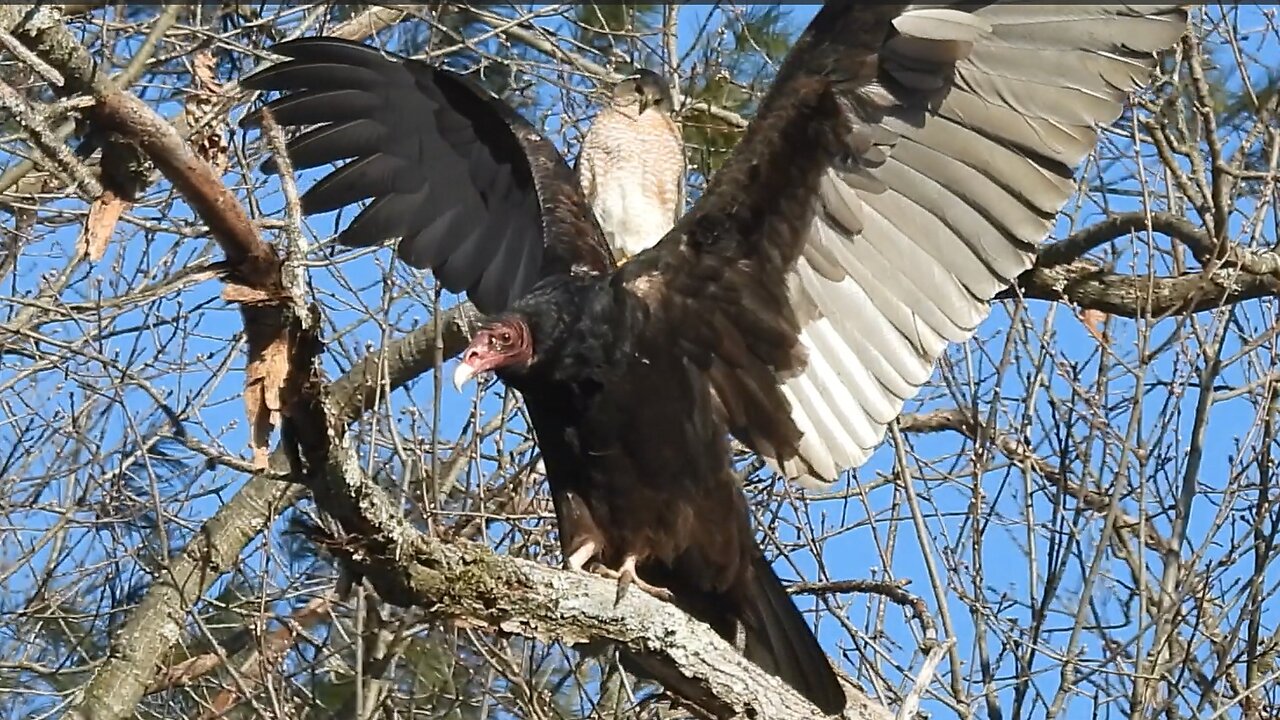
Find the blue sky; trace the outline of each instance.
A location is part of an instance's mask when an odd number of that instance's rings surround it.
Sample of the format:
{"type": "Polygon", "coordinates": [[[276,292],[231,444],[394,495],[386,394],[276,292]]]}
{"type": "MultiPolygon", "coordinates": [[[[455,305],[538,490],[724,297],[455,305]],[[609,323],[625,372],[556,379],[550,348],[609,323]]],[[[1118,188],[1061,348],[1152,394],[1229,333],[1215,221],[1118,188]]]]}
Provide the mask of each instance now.
{"type": "MultiPolygon", "coordinates": [[[[153,398],[119,377],[102,357],[139,356],[152,384],[167,389],[174,408],[199,407],[199,421],[188,426],[203,441],[239,452],[246,445],[240,393],[242,357],[227,344],[241,329],[240,314],[217,299],[220,286],[209,281],[155,302],[146,318],[178,318],[173,323],[115,335],[81,351],[70,366],[28,377],[21,366],[0,366],[0,382],[12,382],[31,402],[48,397],[70,415],[102,395],[124,399],[98,426],[104,430],[97,442],[121,456],[164,425],[153,398]],[[207,372],[165,372],[165,366],[207,352],[207,372]],[[204,380],[229,356],[232,369],[207,388],[204,380]]],[[[1012,319],[1013,304],[998,305],[975,341],[950,353],[948,363],[959,370],[959,394],[986,399],[997,385],[1003,398],[995,416],[1003,428],[1028,427],[1027,440],[1038,453],[1053,458],[1057,440],[1036,426],[1062,410],[1051,399],[1080,396],[1095,383],[1105,352],[1068,307],[1032,301],[1012,319]],[[1029,360],[1041,346],[1072,359],[1077,367],[1047,372],[1040,394],[1028,399],[1024,378],[1039,373],[1029,360]],[[1011,334],[1021,351],[1018,366],[997,377],[991,373],[1011,334]]],[[[894,578],[910,578],[935,615],[940,608],[929,590],[920,540],[960,546],[956,538],[972,531],[964,512],[973,496],[962,484],[936,478],[948,466],[912,468],[921,476],[917,489],[931,515],[925,538],[917,538],[909,520],[886,515],[897,506],[891,485],[872,491],[866,508],[859,501],[833,500],[811,504],[814,522],[861,525],[824,544],[824,564],[831,578],[865,578],[884,570],[875,549],[894,525],[902,535],[889,563],[894,578]]],[[[417,288],[417,298],[397,302],[387,310],[393,337],[428,319],[431,307],[430,280],[393,263],[390,252],[383,250],[331,265],[318,252],[309,271],[327,313],[326,336],[332,347],[326,369],[333,377],[346,369],[340,347],[359,354],[367,344],[379,345],[387,339],[363,319],[383,307],[384,282],[417,288]]],[[[126,291],[143,275],[161,275],[210,257],[206,243],[161,232],[151,244],[115,244],[102,264],[76,267],[77,281],[62,300],[88,303],[126,291]]],[[[1118,405],[1104,413],[1121,432],[1132,412],[1119,403],[1142,394],[1153,409],[1165,402],[1179,403],[1178,427],[1184,436],[1198,392],[1188,378],[1197,368],[1196,358],[1164,357],[1146,368],[1147,390],[1123,373],[1110,378],[1104,402],[1118,405]]],[[[1208,484],[1231,475],[1237,445],[1256,422],[1249,396],[1216,405],[1201,475],[1208,484]]],[[[1018,599],[1028,597],[1029,571],[1020,549],[1023,528],[1013,524],[990,531],[985,548],[985,584],[1018,599]]],[[[244,481],[239,474],[192,465],[179,480],[201,491],[181,512],[192,524],[170,528],[171,546],[202,521],[244,481]]],[[[1011,517],[1020,504],[1043,521],[1055,514],[1044,492],[1022,497],[1020,473],[995,470],[979,479],[992,505],[1011,517]]],[[[41,252],[15,276],[16,294],[34,294],[42,274],[60,267],[76,237],[74,223],[44,239],[41,252]]],[[[436,377],[428,374],[392,399],[392,414],[410,435],[430,426],[436,377]]],[[[1112,352],[1132,358],[1141,344],[1153,345],[1183,328],[1171,319],[1145,329],[1125,320],[1112,323],[1112,352]]],[[[120,528],[109,538],[84,530],[78,548],[55,550],[87,564],[146,535],[120,528]]],[[[467,422],[474,397],[445,387],[438,408],[441,437],[452,437],[467,422]]],[[[943,458],[958,451],[957,468],[968,463],[963,444],[952,434],[909,438],[920,458],[943,458]]],[[[135,208],[133,215],[143,221],[189,227],[193,222],[184,204],[135,208]]],[[[680,8],[680,52],[685,53],[713,6],[687,5],[680,8]]],[[[1172,453],[1145,475],[1131,469],[1128,481],[1177,482],[1187,459],[1172,453]]],[[[1064,468],[1074,478],[1105,477],[1112,468],[1107,443],[1098,443],[1099,457],[1064,468]]],[[[967,655],[976,628],[950,587],[947,603],[956,620],[956,639],[967,655]]],[[[905,634],[914,630],[891,608],[886,625],[901,643],[893,657],[919,667],[905,634]]],[[[908,411],[954,406],[956,401],[943,386],[946,370],[908,411]]],[[[886,444],[856,475],[865,482],[889,474],[894,451],[886,444]]],[[[282,206],[275,183],[256,176],[229,178],[270,187],[258,193],[264,214],[273,216],[282,206]]],[[[1126,250],[1124,269],[1169,271],[1164,256],[1126,250]]],[[[1190,537],[1204,536],[1214,512],[1212,493],[1205,494],[1191,517],[1190,537]]],[[[56,518],[56,512],[34,511],[5,521],[29,529],[31,539],[56,518]]],[[[349,220],[351,213],[314,218],[308,226],[318,242],[349,220]]],[[[0,596],[6,607],[23,600],[35,577],[21,572],[0,596]]],[[[1255,377],[1260,368],[1241,362],[1225,371],[1219,382],[1237,386],[1255,377]]],[[[1055,236],[1100,218],[1097,207],[1086,204],[1074,220],[1064,215],[1055,236]]],[[[87,332],[70,321],[48,325],[48,335],[74,342],[87,332]]],[[[827,618],[819,631],[830,650],[848,633],[827,618]]],[[[1140,411],[1139,424],[1147,435],[1161,433],[1159,411],[1140,411]]],[[[0,425],[0,446],[21,443],[15,419],[0,425]]],[[[864,627],[865,598],[850,598],[848,616],[855,626],[864,627]]],[[[123,482],[140,499],[150,492],[146,472],[123,482]]],[[[1067,577],[1059,603],[1069,609],[1082,578],[1067,577]]],[[[43,498],[58,507],[69,485],[52,484],[43,498]]],[[[139,313],[111,318],[111,328],[127,328],[145,318],[139,313]]],[[[790,5],[793,23],[804,23],[817,8],[790,5]]],[[[1264,326],[1275,310],[1267,305],[1259,318],[1235,318],[1233,322],[1264,326]]],[[[271,574],[270,557],[254,551],[249,564],[271,574]]],[[[952,712],[937,701],[926,700],[925,708],[944,718],[952,712]]],[[[1131,209],[1137,203],[1112,195],[1110,209],[1131,209]]],[[[139,586],[147,577],[136,569],[120,583],[139,586]]],[[[1036,683],[1047,692],[1054,688],[1056,670],[1036,683]]],[[[484,404],[492,413],[500,391],[490,388],[484,404]]],[[[49,471],[62,471],[64,458],[49,456],[49,471]]],[[[1249,573],[1243,568],[1223,572],[1223,582],[1249,573]]],[[[314,171],[299,178],[303,188],[323,174],[314,171]]],[[[83,468],[84,476],[111,471],[111,466],[83,468]]],[[[1265,347],[1255,360],[1266,365],[1274,362],[1265,347]]],[[[1010,608],[1005,616],[1026,618],[1026,608],[1010,608]]],[[[795,558],[809,580],[812,562],[795,558]]],[[[100,508],[85,507],[81,518],[88,522],[100,508]]],[[[1228,338],[1228,355],[1239,349],[1239,339],[1228,338]]],[[[13,550],[0,550],[0,562],[9,563],[13,550]]],[[[1097,598],[1105,607],[1110,590],[1103,588],[1097,598]]],[[[784,578],[797,576],[789,567],[779,566],[784,578]]],[[[1107,611],[1115,619],[1122,614],[1113,604],[1107,611]]],[[[540,99],[549,103],[559,96],[546,92],[540,99]]],[[[1262,240],[1274,245],[1274,228],[1262,240]]],[[[254,139],[235,132],[235,142],[254,139]]]]}

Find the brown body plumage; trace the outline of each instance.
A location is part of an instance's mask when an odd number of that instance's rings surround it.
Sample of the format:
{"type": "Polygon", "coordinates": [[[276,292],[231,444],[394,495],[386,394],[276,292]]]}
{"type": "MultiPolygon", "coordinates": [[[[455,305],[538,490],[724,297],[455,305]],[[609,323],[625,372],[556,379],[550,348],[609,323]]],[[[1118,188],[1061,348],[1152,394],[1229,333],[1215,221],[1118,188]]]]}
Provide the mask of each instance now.
{"type": "MultiPolygon", "coordinates": [[[[814,469],[818,450],[839,449],[841,423],[867,422],[852,414],[822,426],[797,409],[819,413],[806,394],[821,382],[863,399],[878,423],[890,406],[867,393],[924,382],[916,375],[893,381],[893,362],[932,362],[939,348],[910,334],[955,312],[972,320],[975,306],[1029,263],[1034,248],[1070,191],[1071,166],[1093,141],[1092,123],[1115,118],[1125,91],[1150,75],[1152,51],[1170,45],[1185,25],[1185,12],[1165,7],[991,5],[955,9],[833,2],[826,5],[793,48],[744,138],[694,206],[661,241],[615,270],[589,206],[553,147],[497,101],[450,73],[335,39],[292,41],[274,49],[295,59],[244,81],[250,88],[299,91],[271,104],[282,126],[328,123],[289,144],[296,168],[355,158],[303,196],[308,213],[374,198],[341,239],[351,245],[399,236],[401,257],[434,270],[446,288],[465,289],[490,318],[463,355],[456,380],[490,369],[522,392],[544,457],[565,556],[573,567],[599,564],[668,591],[677,605],[708,623],[756,662],[790,683],[826,712],[844,707],[844,697],[822,650],[755,543],[743,495],[730,468],[727,434],[780,465],[814,469]],[[862,298],[884,318],[854,334],[868,314],[842,315],[841,297],[862,298]],[[862,376],[833,365],[842,346],[866,364],[862,376]],[[891,240],[898,241],[914,263],[895,269],[891,240]],[[789,377],[812,372],[808,387],[792,388],[789,377]],[[1035,43],[1045,44],[1047,61],[1037,65],[1035,43]],[[804,364],[816,347],[823,364],[804,364]]],[[[681,692],[679,676],[658,667],[653,672],[681,692]]]]}

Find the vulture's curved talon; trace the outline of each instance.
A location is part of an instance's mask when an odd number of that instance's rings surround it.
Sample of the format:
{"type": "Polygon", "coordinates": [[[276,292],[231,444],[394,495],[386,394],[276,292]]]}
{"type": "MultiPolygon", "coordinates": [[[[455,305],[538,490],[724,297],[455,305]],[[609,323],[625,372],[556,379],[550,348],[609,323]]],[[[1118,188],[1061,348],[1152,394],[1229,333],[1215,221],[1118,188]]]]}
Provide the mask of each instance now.
{"type": "Polygon", "coordinates": [[[667,602],[673,602],[674,596],[670,590],[650,584],[639,578],[635,568],[636,556],[628,556],[617,571],[600,564],[593,569],[599,574],[608,578],[617,580],[618,586],[615,598],[615,605],[620,603],[631,586],[635,587],[660,600],[667,602]]]}

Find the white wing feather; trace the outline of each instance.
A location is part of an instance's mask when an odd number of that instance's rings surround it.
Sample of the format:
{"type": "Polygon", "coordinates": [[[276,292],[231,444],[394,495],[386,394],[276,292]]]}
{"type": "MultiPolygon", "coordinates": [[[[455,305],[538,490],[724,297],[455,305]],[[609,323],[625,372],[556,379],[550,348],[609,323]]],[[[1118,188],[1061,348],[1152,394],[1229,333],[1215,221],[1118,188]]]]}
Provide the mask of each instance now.
{"type": "Polygon", "coordinates": [[[876,138],[888,158],[863,158],[862,167],[846,174],[832,170],[824,182],[810,238],[789,287],[800,316],[809,319],[800,338],[810,354],[807,368],[784,386],[803,436],[798,457],[786,463],[782,471],[806,485],[833,482],[842,470],[861,465],[883,438],[886,426],[928,379],[947,344],[966,341],[989,312],[989,300],[1033,264],[1035,250],[1074,189],[1071,174],[1096,143],[1096,126],[1115,121],[1129,92],[1150,78],[1157,52],[1172,45],[1186,28],[1186,14],[1176,6],[994,4],[970,12],[952,8],[909,8],[893,23],[900,35],[885,43],[881,64],[901,85],[923,92],[937,91],[936,63],[956,60],[954,83],[935,113],[926,118],[884,117],[876,138]]]}

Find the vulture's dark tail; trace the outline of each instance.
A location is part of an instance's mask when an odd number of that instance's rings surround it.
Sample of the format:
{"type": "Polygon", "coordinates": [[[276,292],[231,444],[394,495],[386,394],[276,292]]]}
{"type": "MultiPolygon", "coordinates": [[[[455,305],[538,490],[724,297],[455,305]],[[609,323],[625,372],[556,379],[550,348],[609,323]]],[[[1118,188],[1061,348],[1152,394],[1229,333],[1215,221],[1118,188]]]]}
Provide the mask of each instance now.
{"type": "MultiPolygon", "coordinates": [[[[641,576],[651,583],[671,590],[675,596],[675,604],[690,615],[704,621],[755,664],[787,683],[825,713],[833,715],[841,713],[846,705],[846,697],[826,656],[806,620],[787,593],[758,547],[754,547],[751,569],[737,586],[720,593],[689,586],[690,572],[673,573],[670,569],[652,565],[641,569],[641,576]]],[[[664,658],[624,651],[621,655],[622,665],[637,675],[660,683],[670,692],[705,708],[717,708],[718,702],[697,684],[685,677],[664,658]]]]}
{"type": "Polygon", "coordinates": [[[750,623],[746,630],[744,654],[751,661],[787,682],[824,712],[830,714],[840,713],[846,705],[846,697],[829,662],[808,623],[782,585],[769,563],[762,554],[757,554],[753,562],[752,582],[747,591],[750,604],[750,623]]]}

